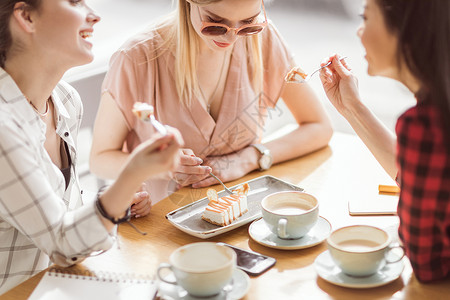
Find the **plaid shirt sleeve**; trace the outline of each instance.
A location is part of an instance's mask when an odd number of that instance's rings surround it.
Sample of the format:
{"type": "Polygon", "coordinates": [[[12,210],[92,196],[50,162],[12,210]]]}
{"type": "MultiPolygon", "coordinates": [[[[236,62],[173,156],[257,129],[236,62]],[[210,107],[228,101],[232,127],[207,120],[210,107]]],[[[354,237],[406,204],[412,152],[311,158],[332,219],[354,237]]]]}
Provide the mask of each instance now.
{"type": "Polygon", "coordinates": [[[47,179],[45,171],[36,158],[36,154],[26,137],[25,132],[21,132],[21,125],[11,120],[1,122],[0,131],[0,164],[2,172],[0,183],[0,218],[18,229],[20,233],[28,237],[39,248],[43,251],[55,262],[64,266],[76,263],[78,259],[88,256],[92,251],[104,250],[105,241],[109,248],[112,244],[110,235],[102,224],[96,212],[93,204],[83,206],[73,211],[67,211],[67,207],[54,191],[47,179]]]}
{"type": "Polygon", "coordinates": [[[409,110],[399,118],[396,128],[398,142],[397,157],[400,174],[399,178],[401,189],[400,199],[398,207],[398,215],[400,219],[399,235],[402,240],[416,276],[419,280],[425,282],[439,279],[450,276],[450,152],[446,147],[444,141],[445,134],[439,122],[440,115],[436,109],[424,103],[420,103],[415,107],[409,110]]]}

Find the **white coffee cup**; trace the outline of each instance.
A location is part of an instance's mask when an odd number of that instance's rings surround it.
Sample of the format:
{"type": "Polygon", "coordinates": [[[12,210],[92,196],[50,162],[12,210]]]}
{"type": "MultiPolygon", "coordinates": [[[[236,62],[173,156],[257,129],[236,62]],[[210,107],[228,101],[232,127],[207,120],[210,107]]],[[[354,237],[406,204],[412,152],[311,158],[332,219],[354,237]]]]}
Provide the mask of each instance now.
{"type": "Polygon", "coordinates": [[[319,214],[319,203],[315,197],[307,193],[296,191],[283,191],[268,195],[261,201],[262,213],[262,217],[269,229],[281,239],[298,239],[306,235],[311,228],[316,224],[319,214]]]}
{"type": "Polygon", "coordinates": [[[352,276],[369,276],[375,273],[389,263],[395,263],[401,260],[405,253],[403,247],[391,245],[391,239],[388,233],[380,228],[364,225],[355,225],[338,229],[331,233],[327,240],[328,246],[332,259],[341,270],[345,273],[352,276]],[[390,251],[400,247],[402,254],[392,259],[388,259],[390,251]]]}
{"type": "Polygon", "coordinates": [[[177,249],[169,257],[170,264],[164,263],[158,267],[157,274],[160,280],[170,284],[179,285],[182,287],[191,295],[199,297],[206,297],[215,295],[220,293],[225,286],[231,281],[233,273],[236,267],[236,254],[231,248],[211,242],[202,242],[198,243],[194,243],[183,246],[177,249]],[[170,281],[164,278],[161,274],[162,269],[170,269],[175,276],[176,281],[170,281]]]}

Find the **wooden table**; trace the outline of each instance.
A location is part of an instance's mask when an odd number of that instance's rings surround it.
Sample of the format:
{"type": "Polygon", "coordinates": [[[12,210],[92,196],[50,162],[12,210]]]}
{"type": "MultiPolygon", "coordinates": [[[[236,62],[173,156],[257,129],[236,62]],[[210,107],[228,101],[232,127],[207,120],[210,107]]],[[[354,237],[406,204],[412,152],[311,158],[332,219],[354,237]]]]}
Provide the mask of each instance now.
{"type": "MultiPolygon", "coordinates": [[[[377,226],[394,228],[398,223],[397,216],[355,217],[349,216],[347,204],[351,197],[360,198],[377,189],[379,183],[388,184],[393,183],[362,143],[356,136],[336,133],[331,141],[330,146],[304,157],[273,166],[269,171],[252,173],[239,180],[229,183],[229,186],[264,175],[269,174],[302,187],[308,192],[316,196],[320,203],[320,215],[329,220],[334,229],[351,224],[368,224],[377,226]]],[[[249,224],[210,239],[214,242],[224,242],[277,258],[277,264],[263,275],[251,278],[251,288],[245,299],[351,299],[372,299],[376,298],[411,299],[446,299],[450,293],[450,279],[431,284],[420,284],[413,275],[409,262],[405,258],[405,268],[400,278],[389,284],[381,287],[361,290],[345,288],[330,284],[317,276],[313,264],[316,257],[327,249],[325,242],[309,249],[289,251],[268,248],[260,245],[250,238],[248,232],[249,224]]],[[[169,212],[205,196],[206,189],[198,190],[185,188],[156,204],[148,216],[132,222],[139,228],[148,232],[147,236],[138,235],[127,223],[119,227],[119,250],[117,246],[100,256],[87,259],[81,264],[71,268],[76,270],[109,271],[120,273],[132,273],[153,276],[158,265],[168,261],[169,256],[174,249],[189,243],[204,241],[180,231],[174,227],[165,219],[165,215],[169,212]]],[[[25,299],[30,295],[42,276],[42,272],[2,296],[1,299],[25,299]]],[[[217,190],[222,189],[216,185],[217,190]]]]}

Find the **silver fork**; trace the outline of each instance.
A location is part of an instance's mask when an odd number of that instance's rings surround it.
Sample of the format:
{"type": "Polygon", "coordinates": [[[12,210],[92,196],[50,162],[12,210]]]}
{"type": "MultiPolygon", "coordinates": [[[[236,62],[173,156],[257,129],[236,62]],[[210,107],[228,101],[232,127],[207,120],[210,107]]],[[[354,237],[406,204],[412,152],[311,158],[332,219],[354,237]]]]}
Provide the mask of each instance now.
{"type": "Polygon", "coordinates": [[[167,130],[165,126],[163,125],[157,120],[156,119],[152,113],[150,116],[150,121],[153,126],[161,135],[165,136],[167,134],[167,130]]]}
{"type": "Polygon", "coordinates": [[[225,185],[220,179],[211,172],[210,171],[210,175],[216,179],[224,188],[224,189],[227,193],[231,195],[232,194],[234,193],[227,187],[225,185]]]}
{"type": "Polygon", "coordinates": [[[146,122],[150,122],[155,129],[163,136],[167,134],[168,132],[166,127],[157,120],[154,116],[154,107],[151,105],[147,103],[143,102],[136,102],[133,108],[133,113],[135,113],[142,121],[146,122]]]}
{"type": "MultiPolygon", "coordinates": [[[[305,83],[309,81],[313,75],[322,69],[330,65],[332,63],[331,61],[326,64],[327,65],[322,66],[315,70],[304,78],[305,79],[301,78],[302,79],[298,80],[289,81],[289,83],[305,83]]],[[[343,57],[341,57],[340,60],[346,59],[347,57],[345,56],[343,57]]]]}

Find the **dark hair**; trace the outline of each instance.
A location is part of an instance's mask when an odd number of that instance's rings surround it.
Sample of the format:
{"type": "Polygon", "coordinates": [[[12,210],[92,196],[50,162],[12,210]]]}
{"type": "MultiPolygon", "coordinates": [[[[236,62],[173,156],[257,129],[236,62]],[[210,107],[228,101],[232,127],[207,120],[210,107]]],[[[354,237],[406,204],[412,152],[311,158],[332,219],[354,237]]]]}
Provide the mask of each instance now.
{"type": "Polygon", "coordinates": [[[441,113],[447,144],[450,147],[450,22],[450,0],[376,0],[384,17],[387,28],[398,37],[398,50],[397,57],[403,60],[408,68],[421,84],[417,97],[418,101],[428,101],[437,107],[441,113]]]}
{"type": "Polygon", "coordinates": [[[12,45],[12,38],[9,26],[10,19],[15,7],[16,3],[22,2],[26,4],[25,8],[34,10],[39,8],[40,4],[42,0],[23,0],[19,1],[15,0],[2,0],[0,3],[0,67],[4,67],[6,59],[6,56],[12,45]]]}

